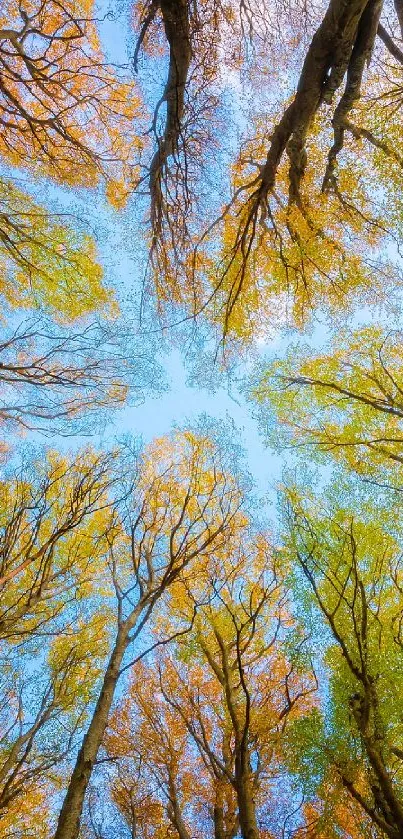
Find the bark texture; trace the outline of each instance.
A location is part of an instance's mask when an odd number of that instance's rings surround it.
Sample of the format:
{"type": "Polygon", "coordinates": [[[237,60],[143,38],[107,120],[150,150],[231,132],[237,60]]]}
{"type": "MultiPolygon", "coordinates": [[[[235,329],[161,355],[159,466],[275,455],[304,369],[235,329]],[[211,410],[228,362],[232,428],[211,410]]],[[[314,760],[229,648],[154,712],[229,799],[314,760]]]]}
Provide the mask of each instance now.
{"type": "Polygon", "coordinates": [[[160,0],[160,8],[163,19],[166,36],[170,51],[168,77],[164,93],[159,105],[166,102],[166,117],[164,133],[158,140],[158,148],[153,157],[150,166],[151,219],[154,235],[160,234],[163,215],[163,204],[162,183],[168,159],[177,152],[178,148],[185,109],[185,92],[191,58],[190,26],[188,4],[187,0],[160,0]]]}
{"type": "Polygon", "coordinates": [[[124,654],[129,642],[130,625],[126,625],[119,628],[116,640],[111,654],[93,716],[79,752],[60,814],[54,839],[76,839],[79,835],[82,810],[86,791],[106,728],[124,654]]]}

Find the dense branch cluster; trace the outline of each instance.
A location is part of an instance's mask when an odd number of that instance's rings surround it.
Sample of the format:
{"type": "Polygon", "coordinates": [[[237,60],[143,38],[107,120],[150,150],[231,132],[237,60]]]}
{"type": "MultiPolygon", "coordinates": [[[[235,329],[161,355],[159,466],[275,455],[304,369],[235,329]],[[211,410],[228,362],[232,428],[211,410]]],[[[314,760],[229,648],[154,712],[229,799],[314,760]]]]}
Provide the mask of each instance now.
{"type": "MultiPolygon", "coordinates": [[[[363,256],[364,248],[373,245],[375,229],[384,238],[394,234],[394,224],[387,222],[369,199],[364,178],[356,185],[343,174],[343,159],[362,157],[362,139],[370,162],[376,150],[394,162],[401,178],[401,143],[388,135],[388,117],[379,113],[387,131],[379,131],[379,121],[370,111],[376,99],[379,104],[389,96],[391,81],[402,73],[398,44],[380,20],[386,4],[335,0],[329,4],[320,23],[311,22],[305,7],[306,18],[313,30],[291,100],[279,116],[271,103],[267,116],[253,111],[246,117],[259,127],[255,138],[248,129],[243,150],[234,164],[230,198],[219,210],[220,198],[204,202],[203,187],[211,190],[208,167],[199,172],[196,184],[193,171],[202,152],[191,143],[202,111],[190,113],[210,86],[218,96],[215,110],[207,119],[220,120],[220,83],[215,68],[230,29],[233,44],[238,38],[237,70],[244,75],[273,72],[273,66],[262,61],[263,44],[269,57],[278,34],[272,30],[270,3],[265,11],[266,28],[253,5],[241,4],[239,11],[221,4],[201,4],[196,13],[190,4],[175,4],[175,19],[167,6],[151,3],[140,18],[136,60],[146,35],[161,16],[169,52],[169,67],[165,90],[157,106],[153,129],[162,103],[167,107],[162,135],[156,133],[156,150],[149,167],[151,240],[151,262],[160,301],[181,303],[189,316],[204,311],[226,338],[249,339],[263,326],[280,293],[294,298],[294,319],[306,320],[313,307],[332,295],[338,307],[345,305],[355,272],[360,294],[377,279],[363,256]],[[194,92],[194,75],[203,65],[205,77],[194,92]],[[245,48],[246,23],[248,32],[257,66],[245,48]],[[210,37],[211,51],[202,51],[205,38],[210,37]],[[211,34],[203,16],[207,9],[210,14],[211,34]],[[354,264],[348,267],[353,236],[354,264]],[[202,30],[203,44],[196,36],[202,30]],[[329,145],[329,128],[334,136],[329,145]]],[[[278,26],[288,27],[280,6],[278,26]]],[[[235,72],[229,60],[226,73],[235,72]]],[[[296,7],[293,14],[305,14],[296,7]]]]}

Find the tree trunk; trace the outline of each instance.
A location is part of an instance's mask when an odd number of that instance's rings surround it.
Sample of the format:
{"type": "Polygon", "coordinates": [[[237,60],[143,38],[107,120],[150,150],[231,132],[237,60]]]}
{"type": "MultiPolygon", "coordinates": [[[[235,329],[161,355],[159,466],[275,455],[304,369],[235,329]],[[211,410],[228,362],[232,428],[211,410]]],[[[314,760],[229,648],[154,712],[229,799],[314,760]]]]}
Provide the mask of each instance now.
{"type": "Polygon", "coordinates": [[[159,4],[163,19],[166,37],[170,48],[169,67],[168,77],[163,98],[166,103],[166,120],[164,134],[158,141],[158,148],[152,159],[150,168],[151,217],[154,229],[157,235],[160,231],[163,212],[162,184],[163,174],[169,157],[175,154],[177,150],[182,128],[182,123],[185,107],[185,92],[191,58],[190,29],[188,0],[160,0],[159,4]]]}
{"type": "Polygon", "coordinates": [[[105,674],[102,686],[91,722],[80,749],[60,814],[54,839],[77,839],[79,833],[81,816],[85,794],[104,734],[107,724],[122,661],[128,642],[130,627],[125,625],[119,631],[109,661],[105,674]]]}
{"type": "Polygon", "coordinates": [[[214,839],[226,839],[224,823],[223,802],[223,796],[221,786],[218,780],[213,812],[214,828],[214,839]]]}
{"type": "Polygon", "coordinates": [[[259,839],[259,831],[257,823],[255,806],[250,775],[243,772],[237,772],[237,767],[235,768],[236,780],[236,786],[239,814],[239,823],[241,834],[244,839],[259,839]]]}
{"type": "Polygon", "coordinates": [[[178,835],[178,839],[192,839],[188,831],[185,823],[182,817],[181,811],[178,800],[174,777],[170,775],[169,780],[169,792],[170,798],[167,809],[167,813],[170,820],[178,835]]]}

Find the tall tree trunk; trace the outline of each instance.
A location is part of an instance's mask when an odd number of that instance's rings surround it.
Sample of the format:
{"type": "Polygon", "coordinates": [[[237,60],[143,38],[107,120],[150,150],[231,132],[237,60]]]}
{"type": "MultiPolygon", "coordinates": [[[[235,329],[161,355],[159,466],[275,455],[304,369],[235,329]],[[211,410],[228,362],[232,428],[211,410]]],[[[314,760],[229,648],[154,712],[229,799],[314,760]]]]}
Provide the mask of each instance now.
{"type": "Polygon", "coordinates": [[[255,805],[250,778],[243,776],[237,782],[237,794],[239,814],[239,822],[241,834],[244,839],[259,839],[259,831],[257,823],[255,805]]]}
{"type": "Polygon", "coordinates": [[[178,839],[192,839],[190,834],[183,819],[178,799],[174,776],[170,774],[169,779],[169,794],[170,798],[167,809],[167,813],[170,820],[178,835],[178,839]]]}
{"type": "Polygon", "coordinates": [[[256,813],[250,767],[250,759],[248,743],[248,737],[250,718],[250,696],[245,681],[243,668],[238,647],[238,656],[237,665],[243,694],[241,706],[239,700],[239,687],[234,687],[233,678],[233,672],[229,662],[228,649],[218,631],[215,628],[215,635],[220,648],[222,667],[222,676],[220,680],[224,688],[225,699],[231,720],[235,739],[234,787],[236,791],[239,815],[239,826],[243,839],[259,839],[259,832],[257,824],[256,813]]]}
{"type": "Polygon", "coordinates": [[[81,817],[84,799],[87,788],[107,724],[122,661],[128,642],[130,627],[126,624],[119,628],[116,640],[108,664],[101,689],[91,722],[80,749],[60,814],[54,839],[77,839],[79,834],[81,817]]]}
{"type": "Polygon", "coordinates": [[[220,781],[218,781],[217,786],[214,806],[213,810],[214,830],[214,839],[226,839],[225,829],[224,824],[224,814],[223,810],[224,798],[222,793],[222,789],[220,781]]]}
{"type": "Polygon", "coordinates": [[[168,77],[163,97],[166,104],[166,118],[164,134],[158,141],[158,148],[153,157],[150,166],[151,218],[156,235],[160,234],[163,212],[162,182],[168,158],[176,153],[182,129],[182,124],[185,108],[185,92],[191,59],[190,26],[188,0],[159,0],[166,36],[170,51],[168,77]]]}

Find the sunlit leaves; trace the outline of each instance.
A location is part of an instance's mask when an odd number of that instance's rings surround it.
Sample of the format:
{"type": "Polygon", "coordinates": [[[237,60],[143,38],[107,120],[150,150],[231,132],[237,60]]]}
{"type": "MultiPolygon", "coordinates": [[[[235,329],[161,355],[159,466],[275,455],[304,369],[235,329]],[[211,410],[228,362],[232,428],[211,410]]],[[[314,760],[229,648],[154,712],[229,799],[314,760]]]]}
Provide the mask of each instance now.
{"type": "Polygon", "coordinates": [[[328,706],[328,721],[326,733],[326,753],[328,761],[355,803],[359,803],[365,821],[366,817],[389,836],[398,838],[402,813],[402,770],[400,758],[402,747],[400,665],[401,656],[402,576],[401,545],[372,515],[355,516],[343,507],[328,510],[313,499],[298,499],[298,493],[292,490],[285,495],[288,549],[305,577],[318,611],[317,634],[322,633],[321,624],[326,626],[330,636],[325,660],[328,672],[331,702],[328,706]]]}
{"type": "Polygon", "coordinates": [[[402,458],[402,418],[403,414],[402,393],[401,334],[396,331],[389,332],[377,327],[367,327],[350,334],[342,334],[328,353],[316,357],[302,356],[299,364],[295,362],[295,353],[284,361],[275,363],[263,376],[255,391],[255,397],[260,405],[273,404],[286,439],[298,446],[308,446],[310,450],[324,452],[364,477],[369,475],[381,483],[386,479],[385,467],[389,473],[400,469],[402,458]]]}
{"type": "MultiPolygon", "coordinates": [[[[247,825],[254,826],[259,813],[259,824],[268,829],[263,835],[272,835],[268,827],[285,819],[285,813],[274,813],[273,790],[284,769],[284,731],[293,730],[293,721],[304,718],[314,703],[315,682],[296,654],[292,663],[287,656],[287,635],[298,629],[288,610],[287,594],[267,536],[261,533],[249,541],[246,530],[238,537],[186,579],[179,610],[176,597],[170,601],[170,611],[164,622],[165,636],[171,619],[172,632],[188,598],[188,614],[194,613],[195,604],[199,604],[188,631],[173,639],[172,648],[159,650],[149,663],[135,666],[127,690],[112,718],[106,742],[109,758],[115,760],[117,772],[112,783],[113,800],[130,828],[144,819],[150,831],[156,828],[155,818],[165,825],[184,825],[190,836],[200,837],[222,825],[230,836],[239,822],[243,835],[247,835],[247,825]],[[158,778],[159,788],[154,790],[151,778],[158,778]],[[248,801],[249,817],[243,808],[242,800],[248,801]],[[150,801],[150,809],[141,807],[144,800],[150,801]]],[[[162,638],[160,621],[156,625],[157,637],[162,638]]]]}
{"type": "Polygon", "coordinates": [[[110,525],[110,499],[107,492],[114,484],[113,465],[114,454],[104,456],[88,451],[72,461],[52,452],[42,468],[37,464],[30,474],[26,463],[22,465],[21,472],[0,484],[1,508],[1,543],[2,555],[0,583],[2,594],[2,604],[0,621],[1,637],[14,640],[39,633],[50,623],[57,622],[70,602],[78,602],[93,591],[97,563],[105,550],[104,536],[110,525]]]}
{"type": "Polygon", "coordinates": [[[69,217],[52,216],[10,182],[0,181],[0,267],[2,276],[0,286],[0,292],[11,307],[24,308],[41,307],[48,310],[58,319],[75,320],[95,310],[103,310],[110,314],[114,312],[113,293],[102,284],[102,269],[98,261],[94,242],[88,235],[75,229],[69,217]]]}
{"type": "Polygon", "coordinates": [[[0,144],[0,156],[14,166],[27,166],[37,174],[50,175],[65,184],[94,187],[100,176],[128,182],[134,174],[135,158],[140,146],[136,123],[139,116],[139,101],[133,83],[124,79],[106,63],[101,51],[92,2],[75,3],[67,0],[61,3],[49,0],[43,3],[32,0],[18,10],[13,3],[3,4],[0,20],[0,60],[2,68],[2,83],[0,93],[0,106],[3,128],[0,144]]]}

